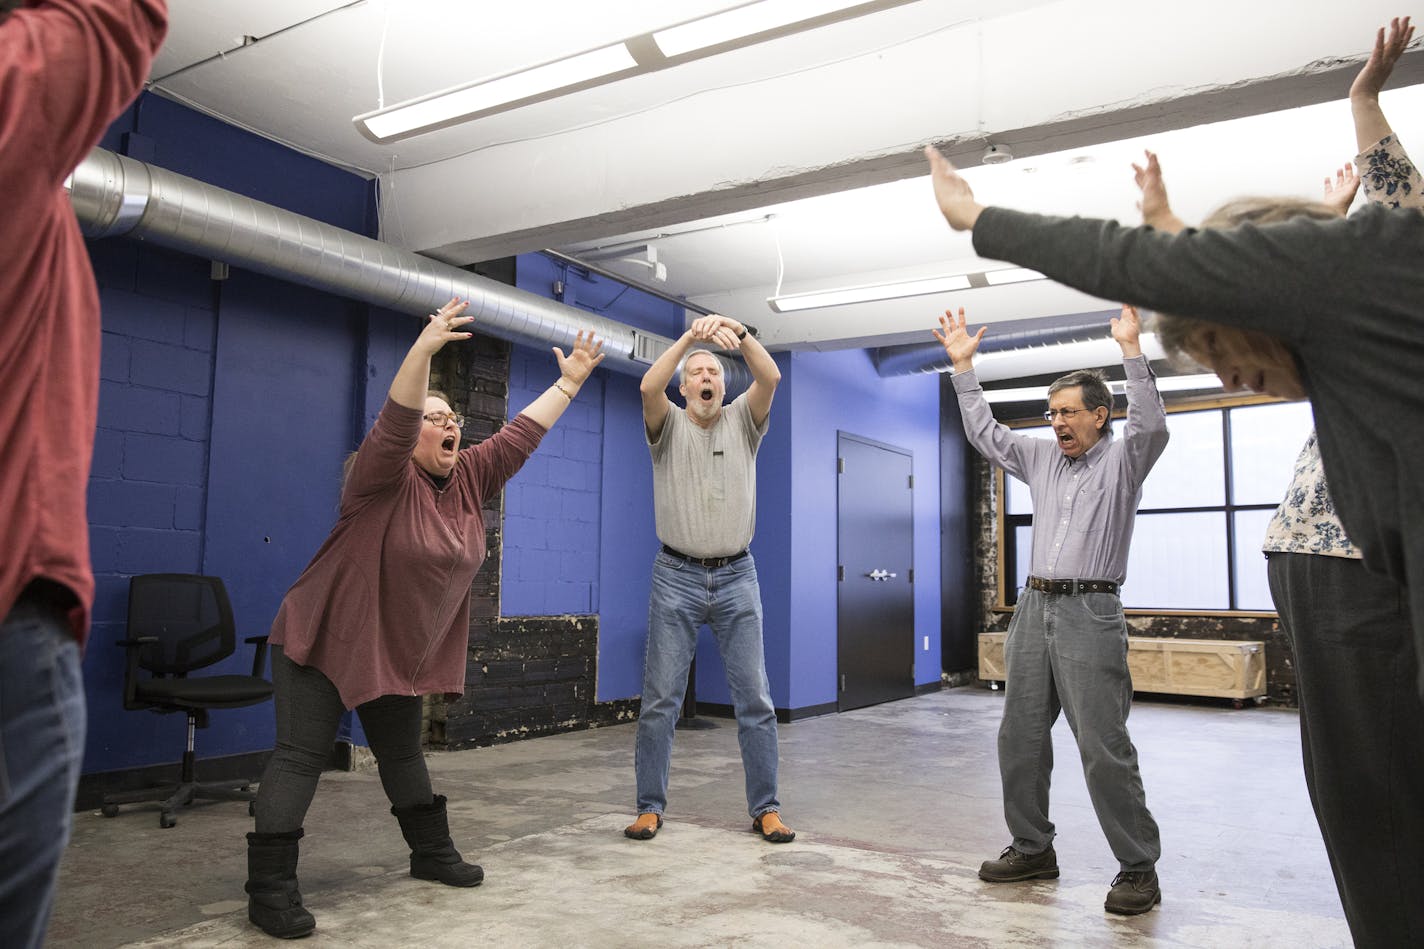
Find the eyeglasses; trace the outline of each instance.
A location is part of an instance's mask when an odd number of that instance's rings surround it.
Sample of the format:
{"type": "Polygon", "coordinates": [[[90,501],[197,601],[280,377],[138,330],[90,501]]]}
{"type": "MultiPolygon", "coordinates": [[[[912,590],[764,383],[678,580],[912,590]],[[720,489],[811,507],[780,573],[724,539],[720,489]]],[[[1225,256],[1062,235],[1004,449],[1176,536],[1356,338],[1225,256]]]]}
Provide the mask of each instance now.
{"type": "Polygon", "coordinates": [[[462,428],[465,422],[464,416],[455,413],[443,412],[426,413],[423,417],[425,421],[430,423],[438,428],[444,428],[448,422],[453,421],[456,426],[462,428]]]}
{"type": "Polygon", "coordinates": [[[1046,421],[1053,422],[1056,416],[1062,416],[1066,422],[1078,413],[1089,411],[1086,409],[1074,409],[1067,408],[1063,409],[1051,409],[1047,410],[1043,413],[1043,417],[1046,421]]]}

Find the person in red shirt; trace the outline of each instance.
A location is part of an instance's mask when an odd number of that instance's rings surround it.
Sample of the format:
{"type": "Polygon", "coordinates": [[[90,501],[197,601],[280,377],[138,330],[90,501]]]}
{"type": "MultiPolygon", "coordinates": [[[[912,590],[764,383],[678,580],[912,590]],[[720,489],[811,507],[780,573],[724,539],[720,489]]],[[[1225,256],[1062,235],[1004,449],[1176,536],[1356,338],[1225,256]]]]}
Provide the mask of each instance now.
{"type": "Polygon", "coordinates": [[[378,763],[380,779],[410,850],[410,875],[455,886],[476,886],[484,879],[481,867],[464,862],[450,837],[445,797],[434,794],[421,748],[422,695],[439,692],[457,698],[463,695],[469,622],[469,588],[486,555],[483,506],[525,462],[604,356],[592,333],[579,332],[570,355],[553,348],[561,377],[496,434],[471,447],[459,449],[461,420],[442,395],[428,390],[430,360],[446,343],[470,338],[464,302],[451,300],[431,317],[400,366],[380,415],[349,464],[335,528],[283,600],[270,634],[277,729],[276,748],[261,781],[256,804],[256,830],[248,835],[249,919],[267,934],[292,939],[312,932],[316,920],[303,906],[295,871],[303,822],[345,709],[356,709],[378,763]]]}
{"type": "Polygon", "coordinates": [[[87,727],[79,658],[88,629],[95,585],[89,561],[86,495],[97,417],[100,327],[97,285],[63,182],[140,90],[167,29],[165,0],[0,0],[0,181],[4,181],[5,207],[0,214],[0,409],[0,635],[0,946],[37,947],[44,939],[62,851],[68,840],[87,727]]]}

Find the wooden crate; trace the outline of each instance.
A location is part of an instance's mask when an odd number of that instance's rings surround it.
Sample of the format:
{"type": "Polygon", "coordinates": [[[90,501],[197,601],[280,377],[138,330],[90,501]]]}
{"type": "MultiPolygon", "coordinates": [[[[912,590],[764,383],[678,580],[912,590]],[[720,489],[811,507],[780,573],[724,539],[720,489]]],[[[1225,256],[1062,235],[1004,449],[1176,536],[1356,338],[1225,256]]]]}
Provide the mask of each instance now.
{"type": "MultiPolygon", "coordinates": [[[[1230,641],[1144,637],[1128,637],[1128,664],[1135,691],[1172,694],[1220,697],[1238,700],[1266,695],[1265,645],[1259,641],[1230,641]]],[[[979,679],[1000,683],[1005,680],[1004,643],[1007,633],[980,633],[979,638],[979,679]]]]}

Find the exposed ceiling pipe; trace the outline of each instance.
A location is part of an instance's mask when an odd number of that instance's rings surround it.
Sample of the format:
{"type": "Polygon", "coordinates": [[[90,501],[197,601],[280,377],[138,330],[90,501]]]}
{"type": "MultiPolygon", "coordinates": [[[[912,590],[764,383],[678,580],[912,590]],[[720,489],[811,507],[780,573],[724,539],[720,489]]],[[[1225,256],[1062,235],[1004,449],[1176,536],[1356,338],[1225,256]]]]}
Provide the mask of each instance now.
{"type": "MultiPolygon", "coordinates": [[[[1110,336],[1107,320],[1112,313],[1080,314],[1063,318],[1046,328],[1040,320],[1037,326],[1020,328],[1012,323],[993,324],[979,347],[975,371],[983,383],[1114,364],[1121,360],[1120,349],[1110,336]]],[[[952,366],[941,345],[936,342],[882,347],[871,352],[879,376],[889,377],[926,373],[950,372],[952,366]]],[[[1152,333],[1143,333],[1143,349],[1150,359],[1162,359],[1164,354],[1152,333]]]]}
{"type": "MultiPolygon", "coordinates": [[[[218,261],[399,312],[424,317],[454,296],[466,299],[480,331],[520,345],[572,347],[579,329],[590,329],[604,341],[605,367],[638,377],[673,341],[449,265],[104,149],[96,149],[76,168],[67,186],[83,231],[89,238],[126,235],[178,251],[218,261]]],[[[729,395],[735,395],[750,386],[750,375],[744,363],[719,355],[729,395]]]]}

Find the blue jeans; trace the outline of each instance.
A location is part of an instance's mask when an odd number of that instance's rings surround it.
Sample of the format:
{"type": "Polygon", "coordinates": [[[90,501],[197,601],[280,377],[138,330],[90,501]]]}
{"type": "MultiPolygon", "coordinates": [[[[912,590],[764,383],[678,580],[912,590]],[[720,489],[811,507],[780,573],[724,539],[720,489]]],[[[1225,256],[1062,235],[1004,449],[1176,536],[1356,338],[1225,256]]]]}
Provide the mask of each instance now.
{"type": "Polygon", "coordinates": [[[749,815],[755,817],[780,809],[777,793],[778,754],[776,720],[765,668],[762,631],[762,610],[755,564],[751,554],[722,567],[708,568],[659,552],[655,561],[650,599],[649,624],[641,707],[635,749],[638,813],[661,813],[665,811],[672,743],[700,627],[705,624],[711,628],[727,673],[743,763],[749,815]]]}
{"type": "Polygon", "coordinates": [[[1360,947],[1424,946],[1424,806],[1424,706],[1415,687],[1419,667],[1406,590],[1387,578],[1367,571],[1361,561],[1320,555],[1273,553],[1268,556],[1268,574],[1272,596],[1294,654],[1306,781],[1354,943],[1360,947]]]}
{"type": "Polygon", "coordinates": [[[1016,849],[1029,854],[1041,853],[1054,841],[1054,826],[1048,816],[1053,751],[1051,729],[1062,710],[1076,738],[1091,803],[1121,870],[1152,870],[1160,854],[1159,828],[1147,808],[1135,749],[1125,728],[1133,691],[1126,660],[1127,632],[1119,597],[1113,594],[1056,595],[1029,589],[1018,602],[1005,644],[1006,680],[1005,708],[997,741],[1006,819],[1016,849]]]}
{"type": "Polygon", "coordinates": [[[69,838],[87,724],[78,645],[62,611],[22,600],[0,623],[0,947],[39,947],[43,942],[55,890],[61,856],[69,838]]]}

